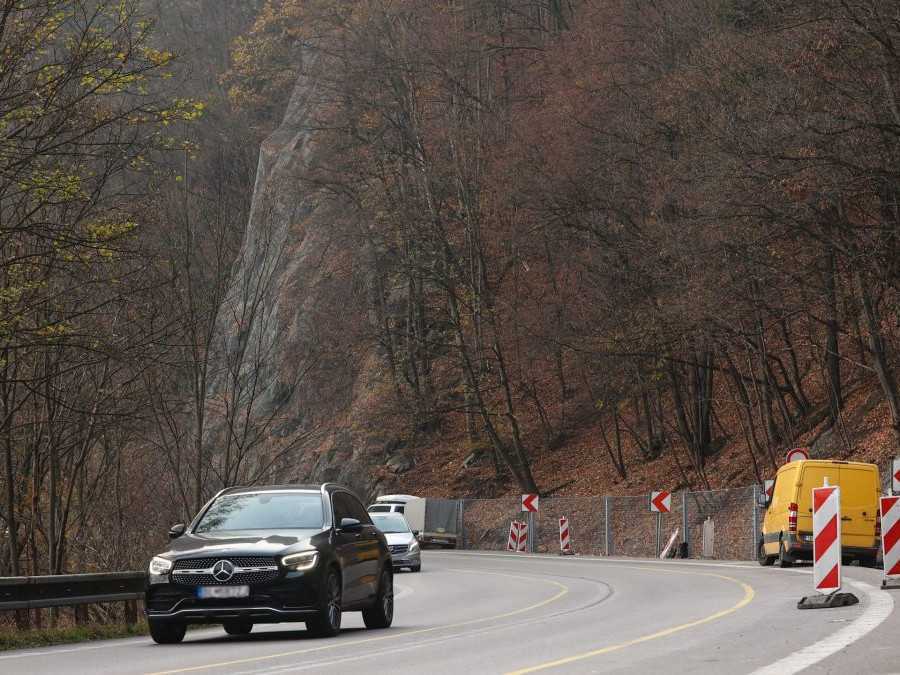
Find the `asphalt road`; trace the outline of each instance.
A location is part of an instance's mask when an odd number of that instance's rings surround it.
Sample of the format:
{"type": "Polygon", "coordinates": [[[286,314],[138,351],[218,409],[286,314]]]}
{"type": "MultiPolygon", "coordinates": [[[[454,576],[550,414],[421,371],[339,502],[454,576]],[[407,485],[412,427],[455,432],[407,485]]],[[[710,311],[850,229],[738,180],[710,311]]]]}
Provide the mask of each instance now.
{"type": "Polygon", "coordinates": [[[397,596],[394,626],[388,630],[366,631],[358,614],[344,615],[345,629],[337,639],[308,639],[300,624],[260,626],[248,637],[229,637],[219,628],[190,631],[182,645],[157,646],[146,637],[0,654],[0,673],[140,673],[201,673],[260,674],[306,672],[352,673],[469,673],[580,672],[646,673],[657,672],[724,673],[900,673],[900,610],[895,611],[893,598],[900,592],[880,590],[880,571],[845,567],[845,588],[861,598],[859,606],[815,611],[797,611],[796,602],[811,589],[809,570],[784,570],[748,564],[647,561],[425,551],[422,573],[396,575],[397,596]]]}

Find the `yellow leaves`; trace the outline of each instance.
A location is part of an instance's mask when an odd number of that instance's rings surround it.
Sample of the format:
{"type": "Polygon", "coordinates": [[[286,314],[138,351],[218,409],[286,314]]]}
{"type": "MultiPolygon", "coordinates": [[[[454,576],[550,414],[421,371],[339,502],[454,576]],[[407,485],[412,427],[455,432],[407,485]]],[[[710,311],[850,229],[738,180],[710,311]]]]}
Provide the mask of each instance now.
{"type": "Polygon", "coordinates": [[[77,174],[59,169],[37,170],[25,179],[19,182],[19,187],[22,191],[27,192],[37,201],[69,201],[82,196],[82,178],[77,174]]]}
{"type": "Polygon", "coordinates": [[[84,229],[91,239],[96,242],[107,241],[118,238],[135,230],[138,226],[137,222],[129,221],[121,222],[101,222],[89,223],[84,226],[84,229]]]}
{"type": "Polygon", "coordinates": [[[173,53],[168,51],[160,50],[149,47],[144,47],[141,51],[142,57],[155,67],[163,67],[170,64],[174,59],[175,57],[173,53]]]}

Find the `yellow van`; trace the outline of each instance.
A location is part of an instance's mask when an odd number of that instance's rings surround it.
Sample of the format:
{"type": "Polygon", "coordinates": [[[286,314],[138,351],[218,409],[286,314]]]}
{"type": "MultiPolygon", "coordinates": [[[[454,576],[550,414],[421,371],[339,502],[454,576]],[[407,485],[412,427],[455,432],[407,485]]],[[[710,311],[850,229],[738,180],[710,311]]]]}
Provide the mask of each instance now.
{"type": "Polygon", "coordinates": [[[873,464],[833,460],[799,460],[784,465],[777,472],[771,500],[761,499],[761,505],[767,507],[758,546],[758,560],[761,565],[772,565],[777,559],[782,567],[787,567],[799,560],[812,560],[812,488],[824,486],[826,477],[829,485],[841,486],[841,533],[842,553],[845,561],[858,560],[861,565],[875,565],[880,543],[880,527],[879,504],[881,485],[878,467],[873,464]]]}

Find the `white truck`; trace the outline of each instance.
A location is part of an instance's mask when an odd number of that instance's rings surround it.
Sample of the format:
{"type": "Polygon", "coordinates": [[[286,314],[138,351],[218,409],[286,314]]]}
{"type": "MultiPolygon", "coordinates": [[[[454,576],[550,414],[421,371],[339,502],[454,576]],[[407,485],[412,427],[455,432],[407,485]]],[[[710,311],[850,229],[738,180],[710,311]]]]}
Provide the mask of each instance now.
{"type": "Polygon", "coordinates": [[[378,496],[375,502],[366,509],[373,513],[385,513],[394,512],[403,514],[409,524],[412,531],[416,533],[423,545],[432,545],[450,548],[455,548],[457,541],[457,519],[458,509],[456,500],[427,499],[410,495],[397,494],[378,496]]]}

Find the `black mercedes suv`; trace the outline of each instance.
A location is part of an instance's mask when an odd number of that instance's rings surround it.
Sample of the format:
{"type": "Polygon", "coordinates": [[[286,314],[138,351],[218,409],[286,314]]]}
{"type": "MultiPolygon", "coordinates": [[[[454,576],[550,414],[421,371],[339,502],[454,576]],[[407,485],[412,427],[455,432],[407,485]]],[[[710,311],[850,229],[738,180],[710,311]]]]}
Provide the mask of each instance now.
{"type": "Polygon", "coordinates": [[[367,628],[389,628],[393,617],[393,587],[391,558],[384,535],[376,529],[360,501],[348,489],[332,484],[308,486],[239,487],[220,491],[200,512],[190,525],[177,524],[170,529],[171,548],[150,561],[145,606],[152,638],[160,644],[182,642],[188,623],[220,623],[230,635],[248,634],[255,623],[303,621],[310,632],[323,637],[336,636],[340,631],[342,611],[361,611],[367,628]]]}

